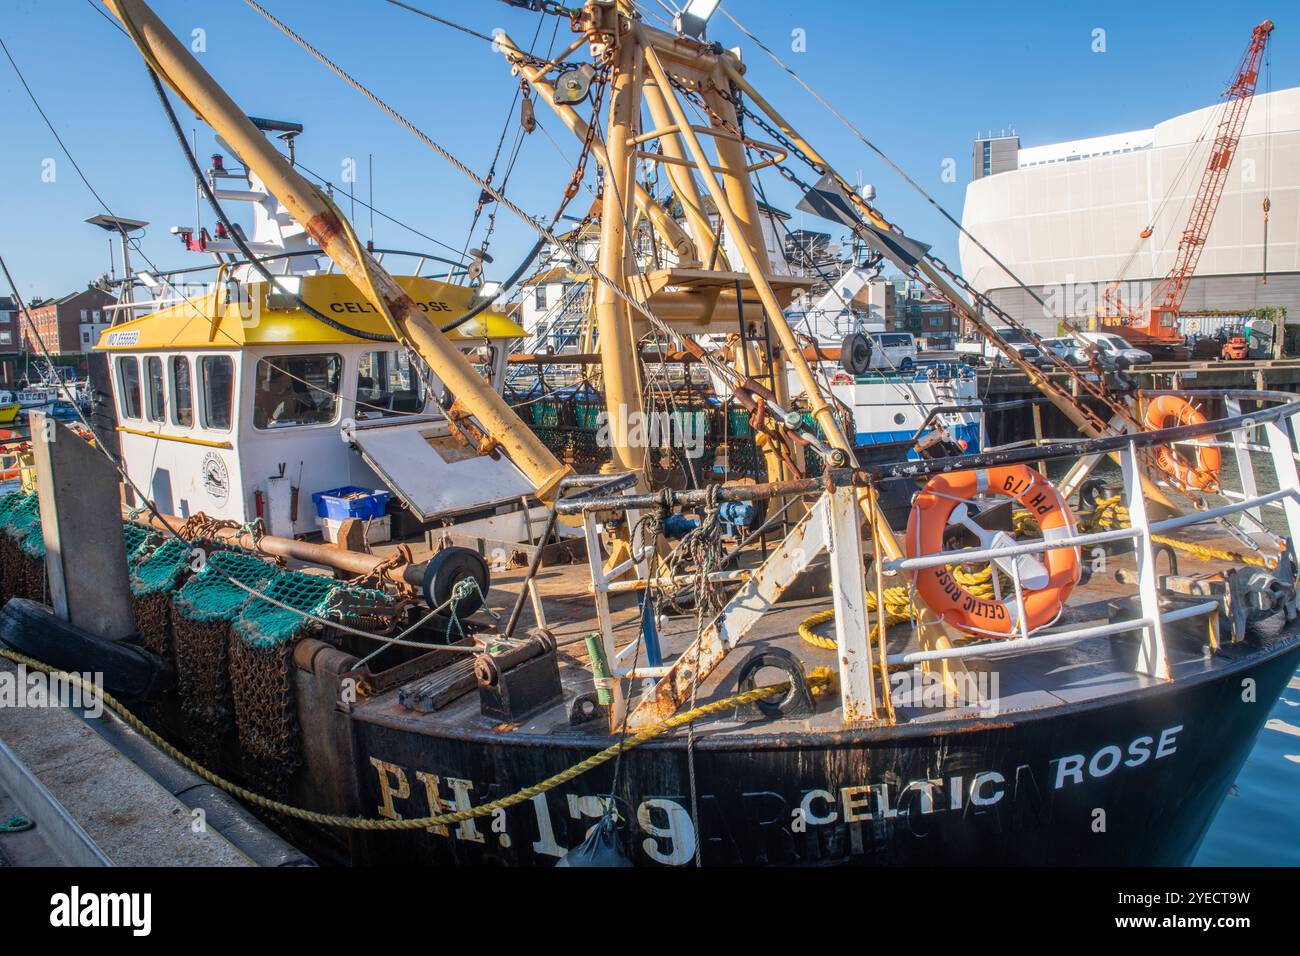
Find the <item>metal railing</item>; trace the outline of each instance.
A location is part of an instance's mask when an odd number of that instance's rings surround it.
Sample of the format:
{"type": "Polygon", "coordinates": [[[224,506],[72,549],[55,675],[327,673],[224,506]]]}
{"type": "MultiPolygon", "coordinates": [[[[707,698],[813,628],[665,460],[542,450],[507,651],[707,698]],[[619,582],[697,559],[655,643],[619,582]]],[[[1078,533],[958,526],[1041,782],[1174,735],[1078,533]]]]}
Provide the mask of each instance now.
{"type": "MultiPolygon", "coordinates": [[[[738,642],[791,581],[821,552],[830,556],[845,722],[853,723],[877,713],[876,689],[869,676],[873,660],[891,666],[1030,653],[1098,637],[1136,631],[1140,634],[1134,671],[1160,680],[1172,677],[1165,626],[1205,616],[1210,647],[1217,647],[1217,617],[1226,599],[1218,595],[1171,608],[1163,606],[1156,569],[1157,537],[1192,528],[1218,525],[1257,550],[1266,545],[1283,549],[1276,571],[1257,571],[1293,594],[1295,567],[1292,545],[1300,536],[1300,475],[1297,470],[1296,416],[1300,414],[1300,398],[1285,392],[1161,390],[1144,396],[1177,395],[1189,400],[1222,400],[1228,413],[1225,418],[1149,432],[1053,442],[1044,446],[993,450],[975,455],[900,462],[868,469],[830,469],[821,478],[707,490],[599,496],[557,505],[559,513],[584,514],[588,531],[594,588],[608,622],[607,595],[620,590],[612,580],[636,564],[639,581],[628,590],[651,586],[640,542],[618,567],[604,572],[596,542],[596,519],[602,512],[617,511],[633,515],[647,509],[796,496],[819,499],[760,567],[731,577],[743,585],[696,644],[713,644],[717,660],[738,642]],[[1071,460],[1076,484],[1106,455],[1118,456],[1130,526],[1080,533],[1072,529],[1057,536],[880,561],[876,585],[878,623],[885,624],[883,578],[914,574],[926,569],[991,562],[1008,573],[1018,623],[1012,634],[956,645],[886,653],[884,626],[873,649],[863,601],[843,598],[867,592],[858,524],[862,516],[860,500],[889,478],[921,479],[954,471],[1071,460]],[[1016,559],[1064,548],[1092,548],[1132,541],[1136,564],[1137,610],[1135,617],[1056,630],[1056,619],[1030,629],[1016,559]],[[1146,454],[1152,448],[1186,443],[1198,448],[1213,444],[1232,450],[1241,489],[1221,488],[1222,505],[1200,496],[1191,512],[1157,520],[1150,518],[1143,481],[1155,478],[1146,454]],[[1265,527],[1263,509],[1280,509],[1286,534],[1280,535],[1265,527]],[[1260,494],[1257,480],[1268,472],[1261,457],[1269,463],[1278,488],[1260,494]],[[1263,404],[1246,413],[1244,402],[1263,404]]],[[[687,649],[673,664],[635,670],[638,677],[660,677],[655,694],[662,697],[681,685],[680,665],[693,653],[687,649]]],[[[613,649],[612,628],[606,631],[611,661],[622,656],[613,649]]],[[[1165,490],[1177,490],[1171,481],[1156,481],[1165,490]]]]}

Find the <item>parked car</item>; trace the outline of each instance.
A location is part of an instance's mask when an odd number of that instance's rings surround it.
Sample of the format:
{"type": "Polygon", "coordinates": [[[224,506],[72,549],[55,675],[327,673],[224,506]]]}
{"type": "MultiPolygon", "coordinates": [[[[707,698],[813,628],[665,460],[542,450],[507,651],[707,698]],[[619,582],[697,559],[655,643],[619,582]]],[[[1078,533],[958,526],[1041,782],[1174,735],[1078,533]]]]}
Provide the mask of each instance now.
{"type": "Polygon", "coordinates": [[[1043,345],[1053,354],[1073,364],[1079,365],[1086,364],[1086,353],[1082,345],[1077,340],[1070,336],[1043,339],[1043,345]]]}
{"type": "Polygon", "coordinates": [[[1103,356],[1121,367],[1152,363],[1152,355],[1147,351],[1133,347],[1118,334],[1102,332],[1079,332],[1076,337],[1096,346],[1103,356]]]}
{"type": "Polygon", "coordinates": [[[871,336],[873,341],[870,369],[895,369],[907,372],[915,366],[919,354],[913,334],[902,332],[872,332],[871,336]]]}
{"type": "MultiPolygon", "coordinates": [[[[1046,360],[1039,348],[1030,342],[1022,331],[1009,327],[998,327],[994,329],[996,334],[1014,347],[1021,357],[1035,364],[1042,364],[1046,360]]],[[[985,361],[994,366],[1000,366],[1008,364],[1008,360],[1001,350],[990,340],[985,340],[983,347],[983,354],[985,361]]]]}

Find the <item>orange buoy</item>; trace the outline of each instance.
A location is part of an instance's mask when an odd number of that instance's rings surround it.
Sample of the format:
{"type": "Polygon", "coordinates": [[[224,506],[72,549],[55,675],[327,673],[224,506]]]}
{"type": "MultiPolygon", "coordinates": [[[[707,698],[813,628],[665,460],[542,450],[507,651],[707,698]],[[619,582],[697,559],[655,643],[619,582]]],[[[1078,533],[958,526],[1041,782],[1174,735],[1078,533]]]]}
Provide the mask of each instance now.
{"type": "MultiPolygon", "coordinates": [[[[1006,532],[990,532],[978,527],[970,518],[967,502],[981,495],[1000,495],[1014,499],[1036,517],[1045,540],[1071,536],[1075,529],[1073,514],[1059,492],[1042,474],[1023,464],[935,475],[914,499],[907,526],[905,546],[908,558],[943,552],[945,535],[951,519],[975,532],[986,547],[1014,542],[1006,532]]],[[[1014,589],[999,599],[979,597],[957,582],[949,565],[916,570],[914,574],[914,588],[927,606],[947,624],[973,634],[1005,638],[1016,635],[1020,628],[1019,612],[1014,589]]],[[[1081,558],[1078,547],[1066,547],[1007,560],[1006,568],[1015,561],[1021,581],[1026,632],[1054,622],[1079,579],[1081,558]]]]}
{"type": "MultiPolygon", "coordinates": [[[[1219,476],[1222,456],[1219,448],[1205,442],[1212,441],[1214,437],[1193,440],[1197,446],[1195,466],[1181,453],[1170,446],[1158,446],[1153,450],[1157,466],[1185,488],[1213,492],[1219,489],[1219,476]]],[[[1144,424],[1148,430],[1157,430],[1185,425],[1206,423],[1207,418],[1188,401],[1176,395],[1161,395],[1152,400],[1145,411],[1144,424]]]]}

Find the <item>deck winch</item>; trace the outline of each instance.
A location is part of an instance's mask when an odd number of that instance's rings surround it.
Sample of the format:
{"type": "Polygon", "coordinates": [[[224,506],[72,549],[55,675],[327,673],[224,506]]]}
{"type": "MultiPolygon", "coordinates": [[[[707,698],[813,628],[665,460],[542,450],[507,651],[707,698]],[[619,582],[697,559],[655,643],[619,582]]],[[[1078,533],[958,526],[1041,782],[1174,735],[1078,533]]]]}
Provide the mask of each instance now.
{"type": "Polygon", "coordinates": [[[509,722],[519,721],[562,700],[563,692],[560,681],[555,637],[547,630],[538,628],[529,638],[513,644],[494,645],[476,657],[474,672],[478,685],[481,714],[486,717],[509,722]]]}

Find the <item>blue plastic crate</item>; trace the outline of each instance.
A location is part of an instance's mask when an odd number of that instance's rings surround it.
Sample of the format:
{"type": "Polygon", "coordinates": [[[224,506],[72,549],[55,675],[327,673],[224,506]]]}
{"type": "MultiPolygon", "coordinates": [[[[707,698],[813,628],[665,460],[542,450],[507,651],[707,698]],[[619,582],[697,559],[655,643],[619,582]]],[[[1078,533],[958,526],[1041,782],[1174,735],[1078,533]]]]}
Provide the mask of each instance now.
{"type": "Polygon", "coordinates": [[[340,488],[314,493],[312,497],[319,517],[340,520],[351,518],[369,519],[383,516],[387,502],[392,496],[392,492],[369,489],[356,486],[345,486],[340,488]]]}

